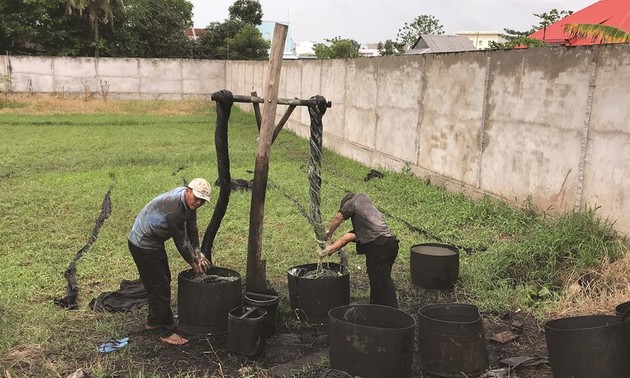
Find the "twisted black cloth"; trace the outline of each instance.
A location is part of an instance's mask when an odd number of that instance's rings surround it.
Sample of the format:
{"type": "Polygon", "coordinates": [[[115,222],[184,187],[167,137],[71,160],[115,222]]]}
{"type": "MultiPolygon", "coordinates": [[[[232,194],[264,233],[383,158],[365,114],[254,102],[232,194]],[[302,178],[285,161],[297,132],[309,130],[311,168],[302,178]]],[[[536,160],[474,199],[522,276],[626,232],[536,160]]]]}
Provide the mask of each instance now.
{"type": "Polygon", "coordinates": [[[62,307],[74,310],[74,309],[78,309],[77,299],[79,290],[76,275],[76,265],[78,260],[88,251],[95,241],[100,230],[105,221],[111,214],[112,209],[111,200],[111,194],[112,188],[110,188],[106,194],[102,202],[100,214],[92,231],[91,235],[88,239],[87,243],[78,251],[70,265],[64,273],[64,275],[67,281],[66,294],[63,298],[54,299],[54,303],[62,307]]]}

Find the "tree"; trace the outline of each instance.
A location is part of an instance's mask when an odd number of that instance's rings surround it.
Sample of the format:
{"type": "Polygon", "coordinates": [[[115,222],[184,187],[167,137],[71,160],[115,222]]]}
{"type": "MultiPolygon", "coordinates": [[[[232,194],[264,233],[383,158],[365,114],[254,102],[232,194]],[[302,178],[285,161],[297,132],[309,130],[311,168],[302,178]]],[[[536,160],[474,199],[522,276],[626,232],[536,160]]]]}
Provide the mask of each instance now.
{"type": "Polygon", "coordinates": [[[78,11],[80,16],[83,16],[83,11],[87,10],[89,20],[93,34],[93,40],[92,47],[94,47],[94,57],[99,58],[99,51],[104,45],[104,41],[99,38],[99,23],[102,22],[105,24],[110,23],[113,25],[113,19],[114,9],[124,8],[123,0],[66,0],[66,10],[68,15],[72,15],[74,11],[78,11]]]}
{"type": "MultiPolygon", "coordinates": [[[[75,14],[68,14],[68,0],[0,0],[0,50],[22,55],[75,56],[88,56],[93,54],[95,46],[91,21],[88,17],[79,17],[78,14],[87,13],[86,2],[82,5],[75,1],[71,5],[82,7],[83,11],[74,10],[75,14]]],[[[126,0],[124,7],[112,5],[108,23],[116,19],[116,28],[99,28],[98,37],[99,56],[142,57],[192,57],[193,42],[186,37],[185,29],[192,25],[192,4],[187,0],[126,0]]]]}
{"type": "Polygon", "coordinates": [[[378,43],[377,47],[380,56],[397,55],[403,54],[405,50],[405,46],[403,43],[399,43],[389,39],[384,42],[386,43],[380,42],[378,43]]]}
{"type": "Polygon", "coordinates": [[[193,50],[194,42],[188,39],[185,33],[186,29],[192,26],[192,4],[187,0],[127,0],[125,12],[119,11],[115,12],[118,26],[112,30],[106,30],[101,37],[107,41],[107,44],[100,53],[112,56],[163,58],[193,57],[193,50]]]}
{"type": "Polygon", "coordinates": [[[66,15],[65,0],[1,0],[0,5],[0,51],[20,55],[33,55],[44,54],[54,56],[68,56],[87,55],[89,51],[89,42],[85,42],[84,35],[90,35],[89,25],[86,20],[66,15]]]}
{"type": "Polygon", "coordinates": [[[540,18],[540,21],[538,27],[534,26],[532,28],[531,34],[538,30],[543,29],[543,41],[545,40],[546,28],[550,25],[556,22],[573,13],[573,11],[565,10],[559,11],[555,8],[548,13],[534,14],[533,15],[540,18]]]}
{"type": "Polygon", "coordinates": [[[249,24],[245,24],[239,30],[234,37],[228,38],[228,44],[231,50],[231,54],[230,59],[235,60],[247,60],[268,59],[268,50],[271,44],[270,42],[262,38],[258,29],[254,26],[249,24]]]}
{"type": "Polygon", "coordinates": [[[584,39],[590,39],[594,41],[598,40],[602,43],[623,43],[630,42],[630,33],[618,28],[600,24],[565,24],[563,28],[564,32],[569,34],[571,38],[584,39]]]}
{"type": "Polygon", "coordinates": [[[398,32],[397,37],[397,41],[409,47],[413,46],[418,39],[423,34],[433,34],[440,35],[444,34],[443,27],[438,19],[431,15],[419,15],[410,23],[405,23],[403,27],[398,32]]]}
{"type": "Polygon", "coordinates": [[[510,29],[504,29],[505,34],[502,34],[502,36],[507,42],[500,42],[490,41],[488,49],[491,50],[499,50],[512,49],[518,47],[541,47],[546,45],[543,41],[536,39],[527,37],[531,34],[536,31],[518,31],[510,29]]]}
{"type": "Polygon", "coordinates": [[[355,58],[359,57],[360,44],[356,41],[351,39],[344,39],[340,37],[333,37],[335,38],[325,40],[328,44],[321,43],[315,44],[314,49],[315,56],[319,59],[334,59],[355,58]]]}
{"type": "Polygon", "coordinates": [[[555,8],[547,13],[532,14],[540,19],[539,23],[537,25],[533,25],[531,29],[527,31],[518,31],[510,29],[504,29],[505,34],[501,36],[507,41],[502,43],[491,41],[489,44],[489,49],[493,50],[504,49],[511,49],[517,47],[537,47],[546,46],[545,42],[540,40],[527,37],[540,29],[545,29],[550,25],[573,13],[572,11],[568,10],[559,11],[555,8]]]}
{"type": "Polygon", "coordinates": [[[236,20],[248,24],[255,25],[253,26],[260,25],[262,22],[263,13],[261,5],[258,0],[237,0],[228,8],[229,14],[229,19],[236,20]]]}
{"type": "Polygon", "coordinates": [[[269,42],[263,39],[260,33],[254,26],[261,24],[263,15],[260,3],[256,0],[237,0],[229,9],[230,17],[222,23],[215,22],[210,24],[206,29],[207,33],[199,38],[194,53],[196,57],[211,59],[267,59],[269,42]]]}
{"type": "Polygon", "coordinates": [[[228,43],[228,38],[236,33],[236,31],[230,33],[230,29],[237,30],[229,26],[230,22],[231,21],[227,20],[224,22],[211,22],[206,28],[206,33],[200,36],[197,41],[194,54],[197,57],[207,59],[229,59],[226,48],[228,43]]]}

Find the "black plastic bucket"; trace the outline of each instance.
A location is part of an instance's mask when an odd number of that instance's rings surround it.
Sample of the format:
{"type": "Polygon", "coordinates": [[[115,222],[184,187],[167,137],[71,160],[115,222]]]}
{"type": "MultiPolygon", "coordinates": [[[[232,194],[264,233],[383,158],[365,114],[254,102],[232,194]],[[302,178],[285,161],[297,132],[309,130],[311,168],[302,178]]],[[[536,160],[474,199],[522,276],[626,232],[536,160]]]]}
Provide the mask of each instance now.
{"type": "Polygon", "coordinates": [[[278,305],[280,298],[277,292],[271,289],[259,289],[257,290],[249,291],[244,294],[243,301],[245,305],[253,306],[264,309],[267,314],[264,323],[265,337],[271,337],[275,332],[277,320],[278,305]]]}
{"type": "Polygon", "coordinates": [[[264,350],[265,341],[264,320],[267,314],[265,310],[254,306],[240,306],[230,311],[228,317],[228,324],[227,347],[230,352],[250,356],[255,356],[260,354],[264,350]]]}
{"type": "Polygon", "coordinates": [[[317,264],[313,263],[292,267],[288,269],[287,276],[291,309],[293,310],[299,320],[312,324],[323,324],[328,322],[328,311],[336,307],[349,304],[350,298],[349,270],[344,266],[336,263],[322,263],[323,268],[340,273],[338,277],[323,278],[319,279],[305,278],[304,274],[317,270],[317,264]]]}
{"type": "MultiPolygon", "coordinates": [[[[630,301],[619,304],[615,309],[616,313],[617,316],[622,318],[630,309],[630,301]]],[[[626,318],[625,320],[630,320],[630,313],[626,318]]]]}
{"type": "Polygon", "coordinates": [[[410,267],[412,283],[422,288],[434,290],[449,290],[453,288],[458,278],[459,272],[459,252],[457,248],[451,245],[435,243],[424,243],[415,245],[411,247],[410,262],[410,267]]]}
{"type": "Polygon", "coordinates": [[[205,273],[209,276],[214,275],[231,279],[233,281],[219,281],[215,283],[207,283],[198,281],[192,269],[180,272],[178,278],[178,310],[179,328],[188,333],[197,335],[208,334],[226,334],[228,315],[232,309],[241,305],[242,294],[241,287],[241,277],[238,272],[230,269],[216,267],[212,267],[205,273]]]}
{"type": "Polygon", "coordinates": [[[387,306],[363,304],[342,306],[329,310],[329,350],[331,367],[348,373],[352,376],[359,376],[363,378],[374,378],[391,377],[401,378],[410,377],[413,358],[415,331],[416,322],[414,317],[398,309],[387,306]]]}
{"type": "Polygon", "coordinates": [[[454,304],[432,304],[422,307],[418,312],[418,332],[419,364],[421,369],[431,374],[442,377],[456,377],[480,375],[489,368],[489,360],[482,318],[477,307],[469,304],[454,304]]]}
{"type": "Polygon", "coordinates": [[[550,321],[545,324],[545,334],[550,363],[555,378],[571,377],[576,378],[589,377],[626,378],[630,377],[630,321],[622,321],[619,317],[608,315],[595,315],[564,318],[550,321]]]}

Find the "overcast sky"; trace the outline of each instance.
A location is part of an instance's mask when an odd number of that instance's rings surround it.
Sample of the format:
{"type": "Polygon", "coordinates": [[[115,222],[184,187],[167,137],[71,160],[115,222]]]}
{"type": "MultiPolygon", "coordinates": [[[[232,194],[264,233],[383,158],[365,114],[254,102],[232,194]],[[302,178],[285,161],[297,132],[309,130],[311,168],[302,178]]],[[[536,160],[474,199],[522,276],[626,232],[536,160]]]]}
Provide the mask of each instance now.
{"type": "MultiPolygon", "coordinates": [[[[553,9],[577,11],[597,1],[595,0],[425,0],[319,0],[315,1],[301,0],[259,0],[263,10],[263,21],[290,22],[290,34],[295,42],[310,40],[318,42],[338,36],[353,39],[361,43],[372,43],[390,39],[395,40],[398,30],[407,22],[411,22],[417,16],[425,14],[434,16],[439,20],[447,34],[453,34],[460,31],[497,31],[502,32],[504,28],[519,30],[527,30],[533,25],[538,24],[538,19],[532,14],[548,12],[553,9]]],[[[211,22],[217,21],[222,22],[228,17],[228,8],[235,0],[190,0],[194,6],[194,27],[204,28],[211,22]]]]}

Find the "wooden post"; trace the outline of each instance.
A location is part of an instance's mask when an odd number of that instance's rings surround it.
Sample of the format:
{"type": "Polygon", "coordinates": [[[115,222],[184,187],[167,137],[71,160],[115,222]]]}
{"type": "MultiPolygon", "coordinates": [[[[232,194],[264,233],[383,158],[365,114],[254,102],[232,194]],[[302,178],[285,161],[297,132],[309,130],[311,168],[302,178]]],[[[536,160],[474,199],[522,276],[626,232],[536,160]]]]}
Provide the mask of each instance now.
{"type": "MultiPolygon", "coordinates": [[[[260,133],[261,124],[262,122],[262,117],[259,104],[255,102],[252,103],[254,110],[255,117],[256,119],[258,132],[260,133]]],[[[257,97],[257,93],[258,92],[255,91],[251,92],[251,96],[256,97],[257,97]]]]}
{"type": "Polygon", "coordinates": [[[266,276],[265,265],[261,258],[264,211],[265,199],[268,176],[270,153],[276,115],[281,67],[288,26],[276,23],[275,26],[265,86],[263,112],[256,157],[250,213],[246,282],[246,290],[252,290],[266,287],[266,276]]]}

